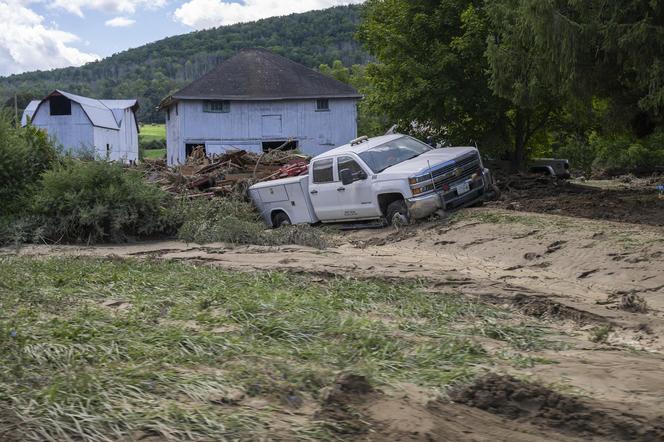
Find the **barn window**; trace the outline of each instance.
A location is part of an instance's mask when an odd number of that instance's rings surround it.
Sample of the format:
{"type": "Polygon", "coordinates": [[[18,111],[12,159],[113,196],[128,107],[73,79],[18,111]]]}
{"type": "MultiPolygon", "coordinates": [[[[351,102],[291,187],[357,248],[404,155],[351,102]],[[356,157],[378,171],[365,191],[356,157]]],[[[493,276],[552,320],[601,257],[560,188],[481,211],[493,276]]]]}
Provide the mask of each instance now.
{"type": "Polygon", "coordinates": [[[314,162],[313,167],[313,183],[325,183],[334,181],[333,174],[333,159],[325,159],[314,162]]]}
{"type": "Polygon", "coordinates": [[[49,99],[50,103],[50,115],[54,116],[71,115],[71,100],[64,96],[60,95],[55,95],[57,96],[53,96],[49,99]]]}
{"type": "Polygon", "coordinates": [[[317,99],[316,102],[316,110],[319,111],[329,111],[329,99],[317,99]]]}
{"type": "Polygon", "coordinates": [[[220,101],[217,100],[213,101],[204,101],[204,112],[219,113],[226,113],[230,112],[230,101],[220,101]]]}

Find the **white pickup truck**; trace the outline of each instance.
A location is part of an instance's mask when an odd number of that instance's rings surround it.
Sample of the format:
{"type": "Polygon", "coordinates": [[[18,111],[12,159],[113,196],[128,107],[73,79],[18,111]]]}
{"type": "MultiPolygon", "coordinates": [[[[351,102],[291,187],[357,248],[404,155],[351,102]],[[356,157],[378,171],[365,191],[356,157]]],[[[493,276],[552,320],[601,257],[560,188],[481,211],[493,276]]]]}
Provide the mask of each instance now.
{"type": "Polygon", "coordinates": [[[268,227],[277,227],[288,224],[349,222],[375,220],[406,223],[412,218],[424,218],[439,210],[446,211],[478,203],[494,196],[495,188],[490,172],[484,168],[478,150],[473,147],[434,148],[409,136],[396,134],[372,138],[362,137],[313,158],[307,175],[264,182],[253,185],[249,190],[250,196],[268,227]]]}

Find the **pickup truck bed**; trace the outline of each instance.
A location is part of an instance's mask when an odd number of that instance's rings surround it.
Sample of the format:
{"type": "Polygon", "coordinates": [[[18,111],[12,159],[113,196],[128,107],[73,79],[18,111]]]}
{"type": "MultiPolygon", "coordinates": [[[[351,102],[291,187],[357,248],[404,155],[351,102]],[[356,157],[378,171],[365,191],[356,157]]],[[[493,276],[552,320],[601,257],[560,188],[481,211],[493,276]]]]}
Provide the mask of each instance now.
{"type": "Polygon", "coordinates": [[[277,213],[283,212],[287,215],[292,224],[298,224],[305,223],[312,224],[319,221],[315,214],[314,209],[308,196],[308,186],[309,178],[307,174],[301,176],[293,177],[259,183],[253,186],[249,190],[249,194],[265,223],[270,226],[274,226],[274,220],[277,213]]]}

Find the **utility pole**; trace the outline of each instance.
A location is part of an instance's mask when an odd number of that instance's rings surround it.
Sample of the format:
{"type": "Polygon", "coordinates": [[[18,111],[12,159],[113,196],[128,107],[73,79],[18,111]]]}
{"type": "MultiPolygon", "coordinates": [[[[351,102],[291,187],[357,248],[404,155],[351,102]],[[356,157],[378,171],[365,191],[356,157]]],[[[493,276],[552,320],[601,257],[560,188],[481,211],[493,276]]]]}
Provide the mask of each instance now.
{"type": "Polygon", "coordinates": [[[15,118],[15,122],[17,129],[20,125],[18,118],[18,112],[17,99],[17,95],[15,92],[14,101],[15,118]]]}

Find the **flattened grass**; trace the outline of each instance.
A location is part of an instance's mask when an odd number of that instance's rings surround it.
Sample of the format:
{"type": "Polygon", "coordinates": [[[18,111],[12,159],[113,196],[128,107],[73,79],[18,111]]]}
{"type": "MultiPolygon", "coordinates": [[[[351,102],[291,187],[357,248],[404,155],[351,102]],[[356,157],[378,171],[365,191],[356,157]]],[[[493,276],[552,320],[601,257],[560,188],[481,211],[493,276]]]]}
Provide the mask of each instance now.
{"type": "MultiPolygon", "coordinates": [[[[445,293],[432,294],[416,283],[392,283],[339,279],[323,280],[280,273],[229,273],[213,267],[174,262],[57,258],[38,260],[4,257],[0,262],[0,411],[0,440],[130,440],[154,434],[169,440],[220,440],[257,439],[271,433],[271,409],[256,410],[242,401],[254,397],[268,401],[274,408],[294,409],[304,400],[317,400],[321,388],[332,383],[339,370],[350,370],[367,375],[374,384],[408,382],[441,389],[454,382],[467,379],[499,360],[484,349],[479,341],[489,335],[517,351],[541,345],[543,337],[523,325],[499,331],[499,321],[513,320],[512,313],[445,293]]],[[[285,438],[323,437],[313,425],[289,425],[285,438]]]]}

